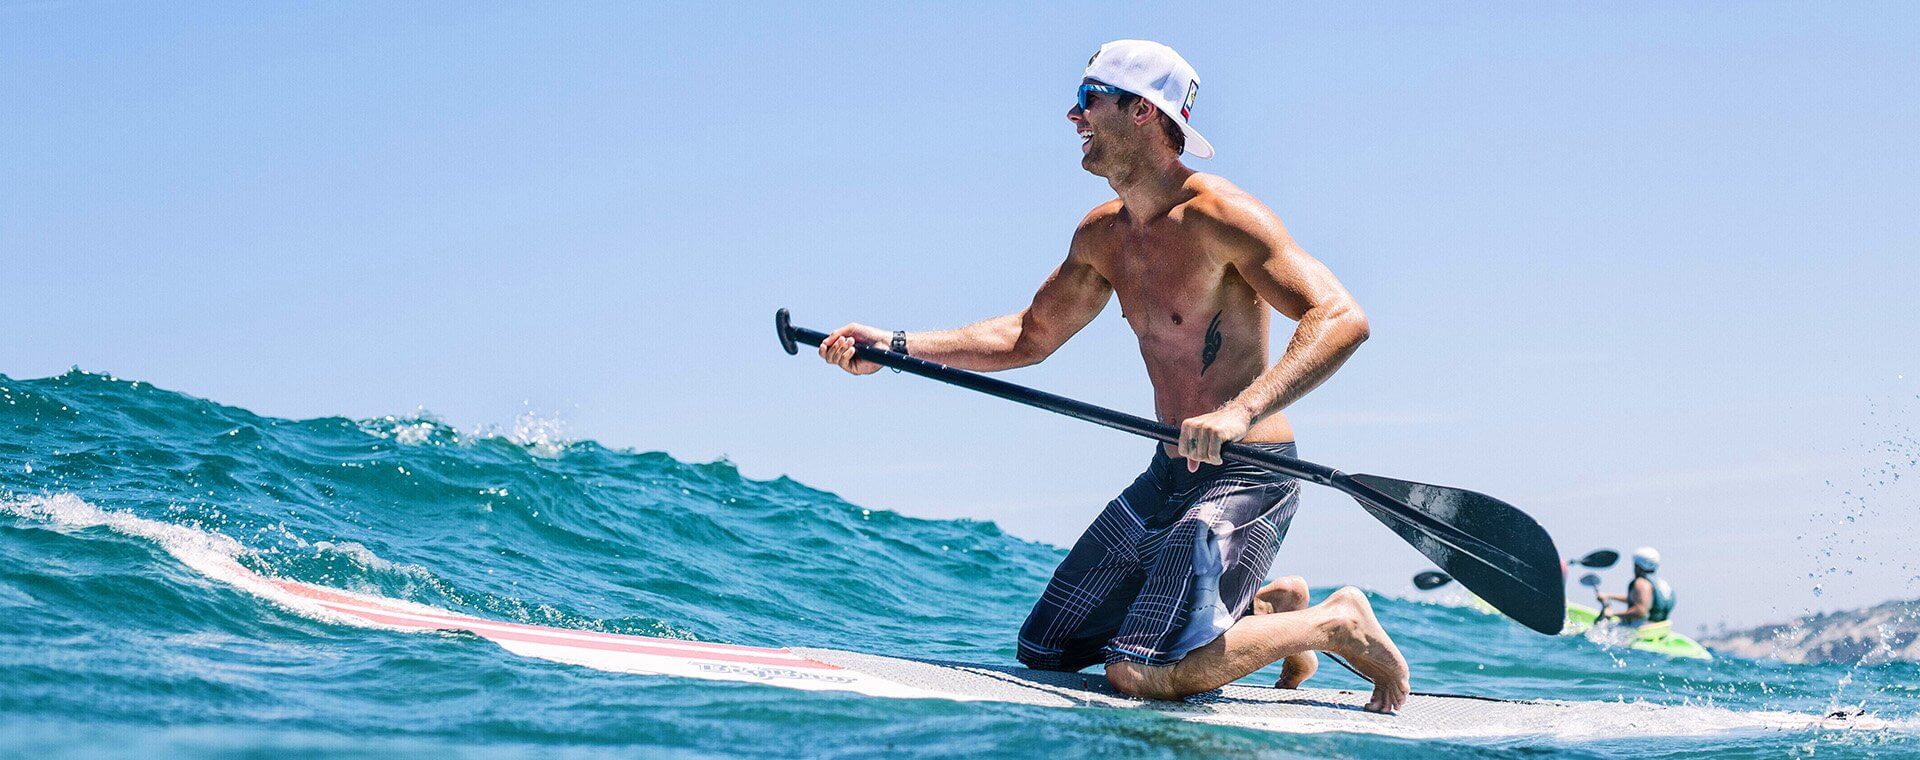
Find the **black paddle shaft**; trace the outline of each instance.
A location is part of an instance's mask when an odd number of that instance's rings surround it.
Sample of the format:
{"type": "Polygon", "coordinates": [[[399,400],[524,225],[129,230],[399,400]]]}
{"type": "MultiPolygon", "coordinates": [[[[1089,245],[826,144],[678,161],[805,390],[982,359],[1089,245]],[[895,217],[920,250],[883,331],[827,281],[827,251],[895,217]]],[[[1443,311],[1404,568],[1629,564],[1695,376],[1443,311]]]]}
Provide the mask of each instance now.
{"type": "MultiPolygon", "coordinates": [[[[1486,495],[1464,490],[1362,474],[1350,475],[1325,466],[1228,442],[1222,446],[1221,459],[1248,464],[1340,490],[1354,497],[1369,512],[1487,602],[1528,627],[1546,634],[1558,634],[1564,622],[1564,576],[1557,551],[1544,528],[1520,510],[1486,495]]],[[[873,363],[1168,443],[1178,443],[1179,431],[1172,425],[1109,409],[869,345],[855,345],[856,356],[873,363]]],[[[775,322],[782,348],[790,355],[798,353],[797,342],[817,347],[828,337],[824,332],[792,326],[787,309],[778,310],[775,322]]]]}
{"type": "MultiPolygon", "coordinates": [[[[857,345],[854,350],[860,358],[888,367],[1168,443],[1179,443],[1179,430],[1171,425],[1019,385],[873,346],[857,345]]],[[[1250,464],[1324,485],[1330,485],[1341,473],[1334,469],[1278,454],[1274,454],[1228,442],[1222,449],[1222,459],[1250,464]]],[[[818,347],[826,338],[826,334],[815,330],[790,326],[787,310],[782,309],[775,315],[783,347],[790,355],[797,353],[796,342],[818,347]]]]}

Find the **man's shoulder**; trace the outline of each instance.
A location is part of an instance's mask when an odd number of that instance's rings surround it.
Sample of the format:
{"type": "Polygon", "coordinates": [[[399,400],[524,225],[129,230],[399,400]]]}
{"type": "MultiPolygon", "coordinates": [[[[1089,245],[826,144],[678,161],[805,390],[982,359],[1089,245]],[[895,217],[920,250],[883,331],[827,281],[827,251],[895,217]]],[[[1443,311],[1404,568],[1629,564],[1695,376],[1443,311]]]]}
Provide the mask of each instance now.
{"type": "Polygon", "coordinates": [[[1105,232],[1114,228],[1119,222],[1123,207],[1122,202],[1116,198],[1096,206],[1086,214],[1077,226],[1075,232],[1075,239],[1080,242],[1095,239],[1105,232]]]}
{"type": "Polygon", "coordinates": [[[1119,217],[1123,209],[1123,202],[1118,198],[1114,198],[1098,205],[1088,212],[1079,224],[1080,229],[1096,228],[1112,222],[1119,217]]]}
{"type": "Polygon", "coordinates": [[[1185,204],[1188,215],[1203,221],[1237,227],[1266,223],[1277,219],[1271,209],[1248,192],[1220,176],[1197,172],[1187,180],[1186,186],[1195,196],[1185,204]]]}
{"type": "Polygon", "coordinates": [[[1185,205],[1184,220],[1201,234],[1225,246],[1215,250],[1236,252],[1268,250],[1272,242],[1286,239],[1285,228],[1271,209],[1252,195],[1218,176],[1197,173],[1188,180],[1187,187],[1196,194],[1185,205]]]}

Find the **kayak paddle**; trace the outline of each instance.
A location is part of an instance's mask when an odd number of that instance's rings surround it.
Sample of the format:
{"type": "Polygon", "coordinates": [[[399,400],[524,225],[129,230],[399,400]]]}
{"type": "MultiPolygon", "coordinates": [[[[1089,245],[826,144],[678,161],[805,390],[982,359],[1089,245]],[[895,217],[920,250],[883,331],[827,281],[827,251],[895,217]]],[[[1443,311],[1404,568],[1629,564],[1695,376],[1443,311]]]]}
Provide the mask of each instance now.
{"type": "Polygon", "coordinates": [[[1577,560],[1569,560],[1569,566],[1582,566],[1592,568],[1608,568],[1614,565],[1620,556],[1618,551],[1607,549],[1600,549],[1592,552],[1577,560]]]}
{"type": "Polygon", "coordinates": [[[1413,579],[1413,583],[1418,590],[1427,591],[1439,588],[1452,582],[1452,577],[1442,571],[1432,570],[1419,573],[1413,579]]]}
{"type": "Polygon", "coordinates": [[[1586,573],[1578,580],[1579,584],[1593,589],[1596,601],[1599,605],[1597,620],[1605,620],[1607,603],[1601,596],[1600,587],[1602,583],[1600,576],[1594,573],[1586,573]]]}
{"type": "MultiPolygon", "coordinates": [[[[1609,568],[1619,560],[1619,552],[1608,549],[1602,549],[1591,552],[1585,556],[1567,561],[1568,566],[1582,566],[1596,568],[1609,568]]],[[[1417,589],[1427,591],[1439,588],[1452,582],[1454,578],[1443,572],[1434,570],[1421,572],[1414,577],[1413,582],[1417,589]]]]}
{"type": "MultiPolygon", "coordinates": [[[[1490,605],[1531,629],[1554,636],[1563,628],[1565,604],[1564,578],[1558,552],[1547,532],[1531,517],[1509,504],[1473,491],[1364,474],[1349,474],[1321,465],[1232,443],[1222,446],[1221,459],[1242,463],[1337,489],[1355,498],[1364,509],[1490,605]]],[[[1167,443],[1178,443],[1177,427],[873,346],[857,345],[856,356],[873,363],[1167,443]]],[[[828,337],[824,332],[791,326],[787,309],[776,311],[776,330],[783,350],[796,355],[798,342],[815,347],[828,337]]]]}

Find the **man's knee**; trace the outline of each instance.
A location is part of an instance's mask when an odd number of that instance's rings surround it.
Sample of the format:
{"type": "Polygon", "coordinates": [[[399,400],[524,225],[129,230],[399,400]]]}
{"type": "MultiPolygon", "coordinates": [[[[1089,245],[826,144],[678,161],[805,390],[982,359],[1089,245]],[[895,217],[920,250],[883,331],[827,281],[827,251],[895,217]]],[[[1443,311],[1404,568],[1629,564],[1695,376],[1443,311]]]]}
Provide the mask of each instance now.
{"type": "Polygon", "coordinates": [[[1059,659],[1059,651],[1050,652],[1029,642],[1023,634],[1016,642],[1016,657],[1019,662],[1026,667],[1040,670],[1056,670],[1059,659]]]}
{"type": "Polygon", "coordinates": [[[1036,642],[1023,635],[1016,641],[1016,658],[1024,666],[1036,670],[1066,672],[1076,672],[1100,661],[1100,651],[1089,652],[1077,647],[1051,646],[1036,642]]]}
{"type": "Polygon", "coordinates": [[[1106,665],[1106,676],[1110,684],[1118,691],[1129,696],[1151,699],[1178,699],[1185,696],[1174,692],[1167,682],[1170,669],[1145,666],[1123,660],[1106,665]]]}
{"type": "Polygon", "coordinates": [[[1122,661],[1108,664],[1105,671],[1107,679],[1114,688],[1124,694],[1136,697],[1147,697],[1143,692],[1147,690],[1146,677],[1136,666],[1129,662],[1122,661]]]}
{"type": "Polygon", "coordinates": [[[1301,576],[1286,576],[1275,580],[1260,589],[1257,593],[1257,599],[1271,607],[1271,612],[1285,612],[1306,609],[1310,600],[1310,594],[1307,584],[1301,576]]]}
{"type": "Polygon", "coordinates": [[[1057,671],[1063,669],[1061,659],[1058,653],[1049,654],[1028,646],[1022,641],[1016,652],[1016,656],[1019,662],[1026,667],[1038,670],[1057,671]]]}

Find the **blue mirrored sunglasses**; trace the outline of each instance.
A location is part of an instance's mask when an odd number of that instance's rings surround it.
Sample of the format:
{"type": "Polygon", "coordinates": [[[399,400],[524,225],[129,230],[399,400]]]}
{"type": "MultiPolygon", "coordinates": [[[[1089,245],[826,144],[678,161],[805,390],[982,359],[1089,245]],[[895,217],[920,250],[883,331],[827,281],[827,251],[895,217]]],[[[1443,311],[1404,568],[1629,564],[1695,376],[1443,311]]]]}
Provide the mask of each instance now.
{"type": "Polygon", "coordinates": [[[1080,110],[1085,111],[1089,109],[1089,93],[1113,95],[1117,96],[1127,94],[1124,90],[1113,86],[1095,83],[1082,83],[1078,89],[1077,100],[1080,110]]]}

